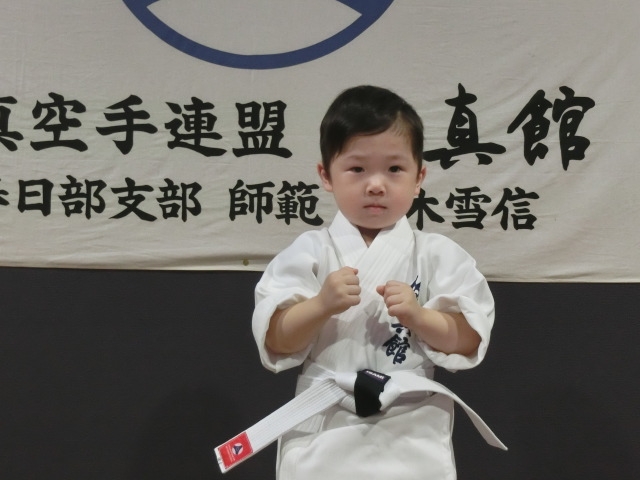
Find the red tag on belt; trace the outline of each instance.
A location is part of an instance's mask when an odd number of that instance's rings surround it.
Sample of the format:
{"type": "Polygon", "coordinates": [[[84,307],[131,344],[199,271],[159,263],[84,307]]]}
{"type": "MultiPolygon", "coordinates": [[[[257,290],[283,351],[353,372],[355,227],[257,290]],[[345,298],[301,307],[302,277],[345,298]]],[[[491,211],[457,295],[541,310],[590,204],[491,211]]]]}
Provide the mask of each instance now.
{"type": "Polygon", "coordinates": [[[246,432],[244,432],[215,448],[216,455],[222,472],[225,472],[248,457],[254,452],[246,432]]]}

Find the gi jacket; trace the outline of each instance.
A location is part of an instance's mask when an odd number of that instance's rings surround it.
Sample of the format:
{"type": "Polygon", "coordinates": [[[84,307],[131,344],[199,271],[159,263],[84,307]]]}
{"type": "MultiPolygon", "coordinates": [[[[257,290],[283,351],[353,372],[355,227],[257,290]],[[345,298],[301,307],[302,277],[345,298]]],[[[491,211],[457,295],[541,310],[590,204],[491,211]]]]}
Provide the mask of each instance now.
{"type": "MultiPolygon", "coordinates": [[[[369,369],[386,374],[405,372],[417,378],[433,379],[435,365],[451,370],[471,368],[481,362],[486,352],[494,319],[494,302],[486,281],[472,257],[453,241],[441,235],[413,231],[404,217],[391,228],[383,229],[368,247],[357,229],[339,212],[329,228],[304,233],[270,263],[256,288],[256,306],[253,318],[253,331],[264,367],[276,372],[303,364],[303,370],[298,382],[296,395],[323,379],[341,372],[353,372],[369,369]],[[327,275],[345,266],[357,268],[362,291],[360,304],[327,320],[314,342],[306,350],[290,355],[274,354],[265,347],[265,338],[271,316],[275,311],[317,295],[327,275]],[[397,280],[411,285],[421,306],[447,312],[461,312],[481,337],[478,351],[469,357],[435,351],[387,313],[386,306],[375,288],[390,280],[397,280]]],[[[456,475],[451,442],[454,396],[437,393],[426,396],[402,398],[384,411],[364,419],[339,405],[313,417],[285,435],[280,442],[278,464],[278,479],[326,480],[331,479],[368,480],[372,478],[433,479],[454,479],[456,475]]]]}

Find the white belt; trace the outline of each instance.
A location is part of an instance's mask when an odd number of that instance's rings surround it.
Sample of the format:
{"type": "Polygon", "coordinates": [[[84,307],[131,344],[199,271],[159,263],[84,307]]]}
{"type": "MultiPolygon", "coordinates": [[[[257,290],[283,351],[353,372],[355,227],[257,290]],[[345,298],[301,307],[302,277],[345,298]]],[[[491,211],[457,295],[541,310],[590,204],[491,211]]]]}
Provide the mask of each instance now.
{"type": "Polygon", "coordinates": [[[223,473],[260,451],[284,434],[309,418],[339,403],[342,407],[357,412],[356,399],[353,393],[363,378],[382,382],[377,400],[381,410],[388,408],[395,400],[404,395],[423,393],[427,395],[439,393],[450,397],[462,407],[487,443],[500,449],[507,450],[506,446],[501,442],[480,417],[455,394],[439,383],[410,371],[402,371],[392,372],[386,375],[367,370],[356,373],[336,373],[313,384],[280,408],[246,430],[214,449],[220,468],[223,473]]]}

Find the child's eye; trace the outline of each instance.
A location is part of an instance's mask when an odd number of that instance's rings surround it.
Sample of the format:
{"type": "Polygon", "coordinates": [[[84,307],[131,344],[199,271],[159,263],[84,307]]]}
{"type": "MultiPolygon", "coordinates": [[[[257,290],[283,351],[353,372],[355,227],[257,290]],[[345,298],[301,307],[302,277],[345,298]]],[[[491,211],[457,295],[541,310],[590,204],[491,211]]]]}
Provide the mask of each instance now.
{"type": "Polygon", "coordinates": [[[364,171],[365,170],[361,167],[355,166],[353,167],[351,167],[350,170],[351,171],[355,173],[360,173],[364,171]]]}
{"type": "Polygon", "coordinates": [[[402,167],[398,166],[391,166],[389,169],[389,171],[393,173],[397,173],[402,171],[402,167]]]}

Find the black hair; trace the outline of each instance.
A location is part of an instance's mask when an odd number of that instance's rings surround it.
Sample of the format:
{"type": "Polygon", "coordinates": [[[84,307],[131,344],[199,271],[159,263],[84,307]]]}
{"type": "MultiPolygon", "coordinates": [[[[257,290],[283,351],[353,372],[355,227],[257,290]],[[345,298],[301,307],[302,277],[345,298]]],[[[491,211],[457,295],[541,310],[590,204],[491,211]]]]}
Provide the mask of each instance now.
{"type": "Polygon", "coordinates": [[[422,121],[412,106],[395,93],[385,88],[367,85],[363,85],[350,88],[339,94],[329,107],[321,123],[320,130],[320,147],[323,165],[325,170],[329,171],[331,160],[342,151],[348,141],[353,137],[359,135],[373,135],[384,132],[390,128],[396,128],[399,133],[406,134],[410,142],[413,155],[420,169],[422,161],[424,135],[422,121]]]}

